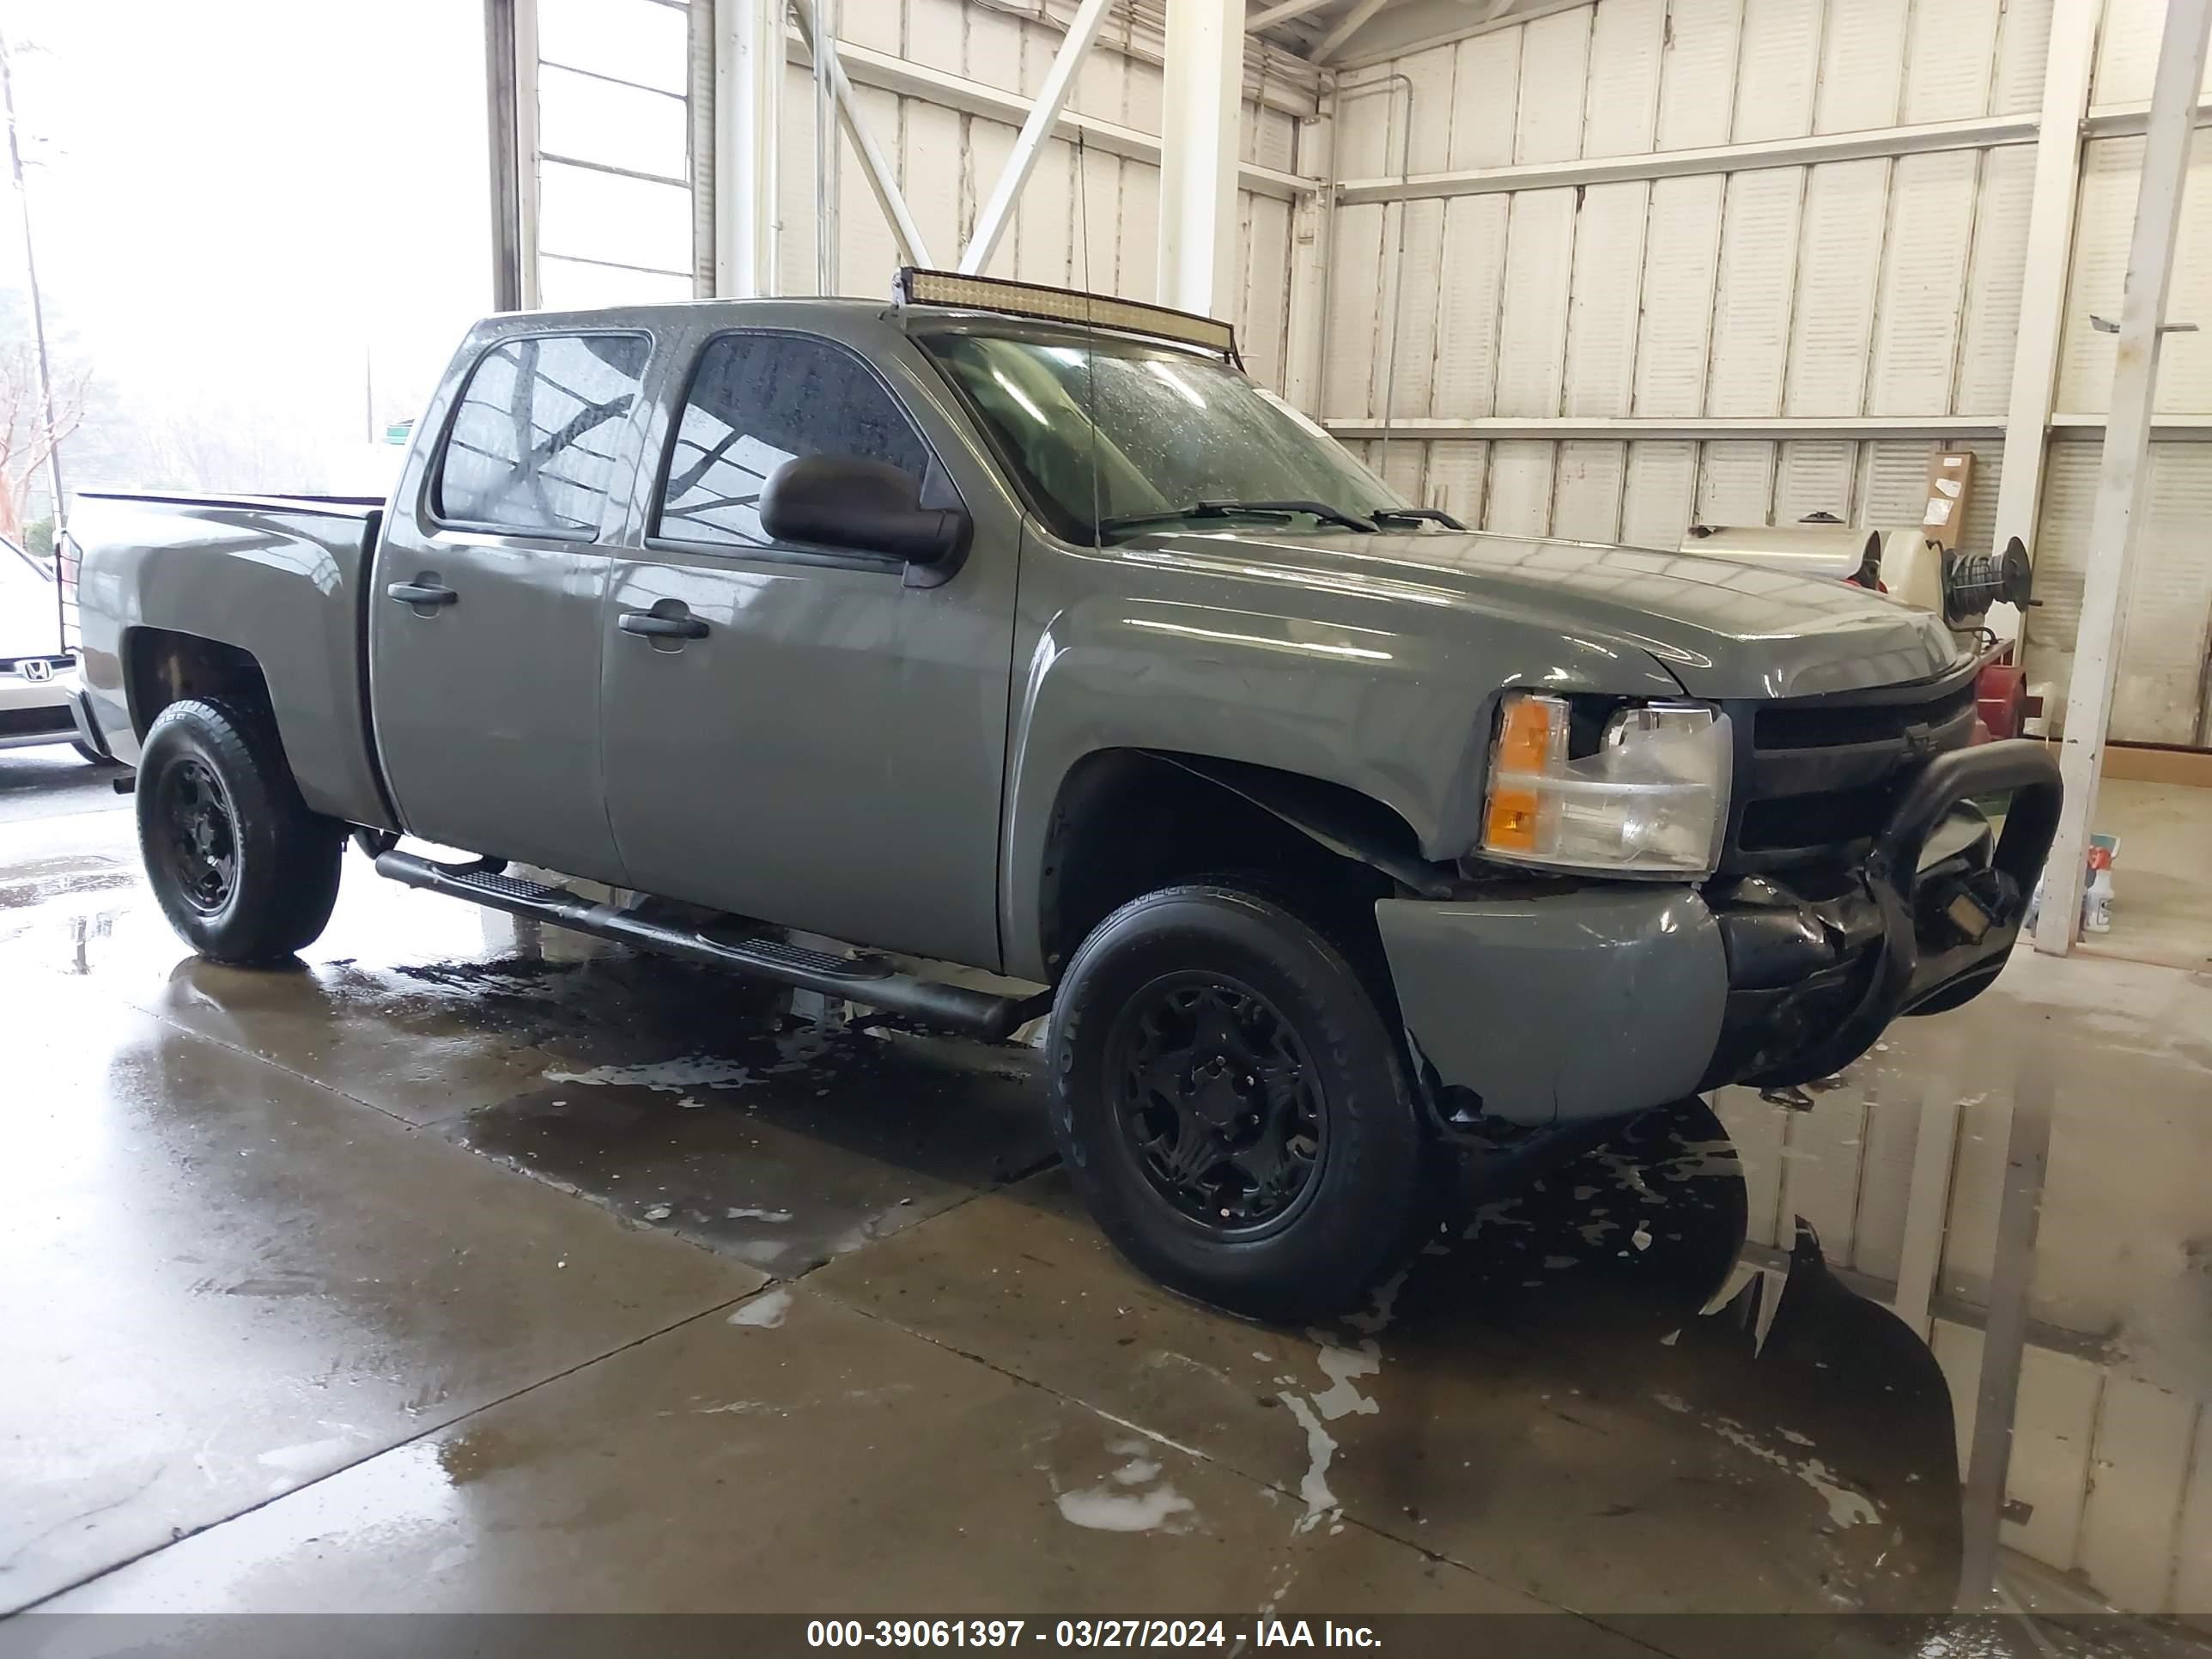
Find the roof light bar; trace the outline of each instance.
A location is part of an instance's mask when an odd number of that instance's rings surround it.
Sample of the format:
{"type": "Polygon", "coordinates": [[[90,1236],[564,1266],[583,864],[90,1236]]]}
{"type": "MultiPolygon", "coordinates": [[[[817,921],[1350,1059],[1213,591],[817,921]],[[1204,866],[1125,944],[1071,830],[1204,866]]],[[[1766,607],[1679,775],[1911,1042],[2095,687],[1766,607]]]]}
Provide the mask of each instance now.
{"type": "Polygon", "coordinates": [[[1226,322],[1164,307],[1070,289],[949,271],[904,267],[895,276],[892,296],[898,305],[969,308],[1066,323],[1167,340],[1202,349],[1242,368],[1232,325],[1226,322]]]}

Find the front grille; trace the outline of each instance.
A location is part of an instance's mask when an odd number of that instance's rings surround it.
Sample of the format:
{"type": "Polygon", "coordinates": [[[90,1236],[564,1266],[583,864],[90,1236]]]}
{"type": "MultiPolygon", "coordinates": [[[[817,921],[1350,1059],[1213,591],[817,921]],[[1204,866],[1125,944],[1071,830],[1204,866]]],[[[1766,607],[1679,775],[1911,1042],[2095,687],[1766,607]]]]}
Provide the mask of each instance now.
{"type": "Polygon", "coordinates": [[[1738,705],[1729,710],[1738,732],[1736,787],[1723,870],[1741,873],[1856,863],[1886,823],[1900,789],[1932,756],[1968,744],[1974,727],[1976,668],[1971,665],[1937,680],[1820,697],[1738,705]]]}

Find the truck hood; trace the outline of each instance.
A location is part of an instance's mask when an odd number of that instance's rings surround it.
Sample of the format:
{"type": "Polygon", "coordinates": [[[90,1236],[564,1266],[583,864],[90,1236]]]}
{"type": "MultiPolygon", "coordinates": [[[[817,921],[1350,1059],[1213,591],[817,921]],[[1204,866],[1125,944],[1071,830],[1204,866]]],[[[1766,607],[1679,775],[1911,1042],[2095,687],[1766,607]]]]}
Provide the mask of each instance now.
{"type": "Polygon", "coordinates": [[[1152,560],[1318,587],[1404,607],[1481,611],[1554,633],[1642,649],[1660,660],[1690,694],[1711,697],[1791,697],[1909,682],[1937,676],[1963,659],[1963,652],[1938,617],[1856,586],[1713,558],[1644,549],[1448,532],[1274,537],[1239,532],[1170,535],[1145,544],[1152,560]]]}

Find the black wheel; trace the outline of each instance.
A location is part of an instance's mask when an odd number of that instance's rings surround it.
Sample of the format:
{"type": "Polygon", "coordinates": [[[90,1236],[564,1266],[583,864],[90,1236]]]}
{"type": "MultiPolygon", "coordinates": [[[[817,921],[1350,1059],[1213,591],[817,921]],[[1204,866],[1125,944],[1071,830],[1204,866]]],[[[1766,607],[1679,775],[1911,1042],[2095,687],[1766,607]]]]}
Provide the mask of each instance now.
{"type": "Polygon", "coordinates": [[[89,744],[81,740],[72,740],[70,746],[80,757],[88,763],[98,765],[111,763],[108,757],[104,756],[89,744]]]}
{"type": "Polygon", "coordinates": [[[1109,1237],[1138,1266],[1170,1286],[1243,1314],[1288,1322],[1350,1308],[1410,1252],[1428,1208],[1428,1136],[1393,1033],[1345,951],[1288,910],[1248,893],[1209,884],[1162,890],[1121,907],[1085,940],[1059,989],[1053,1032],[1053,1127],[1073,1183],[1109,1237]]]}
{"type": "Polygon", "coordinates": [[[174,930],[201,955],[225,963],[253,963],[280,960],[315,939],[329,921],[338,887],[343,825],[311,811],[301,799],[272,727],[252,713],[209,700],[173,703],[155,720],[144,744],[134,793],[142,855],[157,899],[174,930]]]}

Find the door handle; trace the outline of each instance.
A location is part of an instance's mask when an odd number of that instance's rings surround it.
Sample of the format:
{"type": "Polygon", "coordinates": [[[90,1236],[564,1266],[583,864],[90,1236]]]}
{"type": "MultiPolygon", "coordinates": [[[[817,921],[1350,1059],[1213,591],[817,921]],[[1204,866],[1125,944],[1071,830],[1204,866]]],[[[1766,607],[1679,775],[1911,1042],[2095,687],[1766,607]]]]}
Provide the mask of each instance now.
{"type": "Polygon", "coordinates": [[[409,582],[397,582],[387,586],[387,597],[395,601],[414,605],[441,606],[456,604],[459,596],[455,591],[445,586],[409,582]]]}
{"type": "Polygon", "coordinates": [[[708,623],[692,616],[660,616],[649,611],[625,611],[619,615],[618,625],[622,631],[643,636],[692,639],[706,637],[709,631],[708,623]]]}

